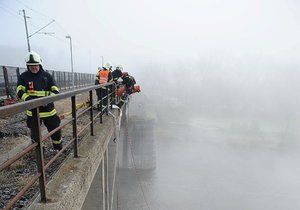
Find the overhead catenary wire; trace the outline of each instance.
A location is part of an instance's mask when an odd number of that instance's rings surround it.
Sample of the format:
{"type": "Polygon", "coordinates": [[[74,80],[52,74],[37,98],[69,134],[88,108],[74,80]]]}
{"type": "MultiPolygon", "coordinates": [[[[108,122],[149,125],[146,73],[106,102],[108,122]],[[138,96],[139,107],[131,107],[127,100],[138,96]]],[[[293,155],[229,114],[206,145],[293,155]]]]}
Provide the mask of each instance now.
{"type": "Polygon", "coordinates": [[[62,32],[68,35],[70,34],[57,20],[51,17],[40,11],[36,9],[35,9],[27,4],[26,4],[23,2],[19,0],[14,0],[17,2],[33,12],[34,12],[39,15],[42,16],[50,21],[53,21],[58,27],[62,32]]]}
{"type": "Polygon", "coordinates": [[[25,7],[30,10],[34,12],[39,14],[40,15],[41,15],[45,18],[47,18],[51,20],[53,18],[51,18],[47,15],[39,11],[34,9],[26,4],[19,0],[14,0],[25,7]]]}
{"type": "Polygon", "coordinates": [[[44,17],[45,18],[49,19],[47,20],[52,20],[56,22],[54,22],[58,27],[58,29],[59,27],[61,31],[68,35],[71,34],[64,28],[66,27],[63,27],[61,23],[55,19],[51,17],[40,11],[39,11],[19,0],[15,0],[15,1],[24,6],[28,9],[44,17]]]}
{"type": "MultiPolygon", "coordinates": [[[[53,18],[38,10],[33,8],[33,7],[26,4],[20,0],[14,0],[17,2],[28,9],[35,13],[40,15],[52,22],[53,21],[54,23],[60,30],[63,34],[62,36],[65,37],[66,33],[68,35],[70,35],[70,32],[69,32],[64,28],[60,22],[53,18]]],[[[77,39],[76,42],[72,45],[78,48],[85,47],[85,44],[80,43],[77,39]]],[[[53,37],[62,40],[63,40],[65,39],[61,39],[56,36],[51,36],[53,37]]],[[[35,25],[34,26],[34,27],[38,28],[42,28],[35,25]]],[[[49,33],[45,33],[46,35],[50,35],[49,33]]],[[[27,23],[31,25],[33,24],[27,23]]],[[[62,41],[64,42],[66,41],[62,41]]]]}
{"type": "Polygon", "coordinates": [[[36,34],[38,33],[45,28],[54,22],[56,21],[54,20],[53,20],[47,24],[43,27],[41,28],[37,31],[30,35],[28,36],[31,37],[36,34]]]}
{"type": "MultiPolygon", "coordinates": [[[[38,30],[36,32],[32,33],[30,37],[36,34],[41,34],[48,35],[57,40],[65,44],[65,45],[69,45],[68,44],[65,39],[66,35],[70,35],[70,32],[60,23],[55,19],[36,9],[20,0],[14,0],[18,3],[29,10],[37,14],[39,20],[42,16],[45,20],[51,21],[56,28],[53,32],[49,33],[45,32],[43,32],[43,29],[47,26],[51,24],[49,23],[45,26],[42,27],[34,23],[34,16],[31,17],[29,22],[28,20],[26,24],[33,26],[35,30],[38,30]]],[[[89,52],[86,54],[90,54],[90,47],[88,50],[85,43],[81,43],[81,41],[77,39],[74,40],[72,44],[74,48],[80,52],[83,50],[89,52]]],[[[17,18],[21,21],[24,22],[24,20],[21,16],[21,15],[11,11],[12,10],[8,10],[8,6],[7,6],[1,2],[0,7],[2,3],[2,5],[1,9],[17,18]]],[[[30,31],[35,31],[31,29],[30,31]]],[[[94,55],[93,57],[98,57],[94,55]]]]}
{"type": "Polygon", "coordinates": [[[24,20],[20,17],[22,16],[20,16],[17,14],[16,14],[8,9],[8,8],[3,7],[3,5],[0,5],[0,8],[7,13],[15,17],[21,21],[23,22],[24,20]]]}
{"type": "MultiPolygon", "coordinates": [[[[70,35],[70,32],[69,32],[64,28],[60,22],[53,18],[49,16],[44,13],[39,11],[28,5],[19,0],[14,0],[16,1],[30,10],[48,19],[49,20],[51,20],[51,24],[53,21],[54,23],[60,30],[63,35],[61,36],[65,37],[65,35],[70,35]]],[[[78,48],[85,47],[85,44],[79,44],[81,43],[77,40],[76,40],[75,44],[73,40],[73,43],[72,43],[75,48],[78,48]]],[[[56,39],[62,41],[60,42],[66,43],[65,39],[59,37],[52,34],[46,33],[44,34],[47,35],[51,36],[56,39]]],[[[35,27],[37,27],[36,25],[35,27]]]]}
{"type": "MultiPolygon", "coordinates": [[[[0,6],[2,9],[2,10],[18,19],[23,22],[24,22],[24,20],[21,14],[20,15],[20,10],[19,13],[15,13],[15,11],[11,8],[1,2],[0,6]]],[[[39,27],[40,29],[40,27],[30,22],[28,22],[28,24],[38,29],[39,27]]]]}

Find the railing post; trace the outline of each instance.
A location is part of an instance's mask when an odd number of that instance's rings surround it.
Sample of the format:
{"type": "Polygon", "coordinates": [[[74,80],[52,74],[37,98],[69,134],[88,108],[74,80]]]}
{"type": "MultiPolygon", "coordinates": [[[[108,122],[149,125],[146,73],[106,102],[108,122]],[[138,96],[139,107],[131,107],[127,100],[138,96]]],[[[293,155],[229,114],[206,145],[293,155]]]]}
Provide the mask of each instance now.
{"type": "Polygon", "coordinates": [[[33,124],[31,132],[32,132],[33,140],[38,143],[38,145],[35,150],[36,152],[37,164],[38,172],[42,174],[41,175],[39,178],[39,185],[41,196],[41,202],[45,202],[47,201],[46,196],[46,182],[44,165],[43,148],[41,140],[41,134],[40,123],[39,112],[38,108],[36,108],[32,110],[32,112],[33,124]]]}
{"type": "Polygon", "coordinates": [[[115,89],[116,91],[115,86],[116,84],[115,83],[111,85],[112,91],[111,90],[112,96],[111,95],[112,99],[111,102],[112,100],[111,106],[111,110],[114,103],[115,105],[116,103],[115,97],[116,95],[115,89]]]}
{"type": "Polygon", "coordinates": [[[56,80],[55,75],[56,77],[55,73],[54,69],[53,71],[52,69],[52,77],[55,81],[56,80]]]}
{"type": "Polygon", "coordinates": [[[81,85],[81,73],[78,73],[78,86],[80,89],[81,85]]]}
{"type": "Polygon", "coordinates": [[[56,81],[59,87],[61,87],[61,73],[59,70],[57,73],[57,81],[56,81]]]}
{"type": "Polygon", "coordinates": [[[106,94],[106,99],[105,97],[106,103],[106,115],[108,115],[108,110],[109,106],[110,102],[109,104],[109,97],[110,99],[109,94],[109,86],[106,86],[105,92],[106,94]]]}
{"type": "Polygon", "coordinates": [[[103,98],[102,100],[103,94],[103,90],[101,86],[100,91],[100,104],[99,102],[100,106],[100,123],[104,122],[103,121],[103,109],[102,111],[103,107],[102,109],[103,103],[103,98]]]}
{"type": "Polygon", "coordinates": [[[9,98],[9,83],[7,69],[4,65],[3,68],[3,73],[4,79],[5,87],[7,98],[9,98]]]}
{"type": "Polygon", "coordinates": [[[116,103],[118,104],[120,102],[120,98],[117,94],[117,91],[120,86],[118,83],[116,86],[116,103]]]}
{"type": "Polygon", "coordinates": [[[73,131],[74,147],[74,157],[77,158],[78,156],[78,147],[77,130],[77,123],[76,106],[76,100],[75,95],[71,97],[72,107],[72,119],[73,131]]]}
{"type": "Polygon", "coordinates": [[[79,85],[77,86],[81,87],[81,83],[82,81],[81,77],[81,73],[78,73],[78,83],[79,85]]]}
{"type": "Polygon", "coordinates": [[[64,90],[66,90],[66,72],[64,72],[64,90]]]}
{"type": "Polygon", "coordinates": [[[20,75],[20,70],[18,66],[16,69],[17,79],[19,79],[20,75]]]}
{"type": "Polygon", "coordinates": [[[65,81],[69,81],[67,83],[67,88],[70,89],[70,74],[71,73],[67,72],[67,80],[65,81]]]}
{"type": "Polygon", "coordinates": [[[78,88],[78,75],[79,74],[75,73],[75,87],[78,88]]]}
{"type": "Polygon", "coordinates": [[[91,122],[90,127],[90,133],[92,137],[94,134],[94,127],[93,112],[93,93],[91,89],[89,92],[90,108],[90,118],[91,122]]]}
{"type": "Polygon", "coordinates": [[[60,78],[60,71],[57,71],[57,75],[56,84],[59,86],[57,87],[61,87],[60,78]]]}

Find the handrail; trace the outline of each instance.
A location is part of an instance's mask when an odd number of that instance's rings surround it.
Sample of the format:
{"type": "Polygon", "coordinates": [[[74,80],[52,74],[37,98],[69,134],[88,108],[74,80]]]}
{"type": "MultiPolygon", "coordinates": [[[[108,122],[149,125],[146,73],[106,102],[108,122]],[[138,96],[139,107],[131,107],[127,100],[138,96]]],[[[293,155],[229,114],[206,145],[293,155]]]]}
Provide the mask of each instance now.
{"type": "Polygon", "coordinates": [[[89,91],[94,90],[114,84],[114,82],[110,82],[103,85],[96,85],[72,91],[68,91],[63,93],[58,94],[54,96],[48,96],[40,98],[33,100],[23,102],[3,107],[0,107],[0,118],[8,117],[25,111],[30,110],[37,107],[46,105],[47,104],[53,102],[70,97],[77,95],[81,93],[89,91]]]}

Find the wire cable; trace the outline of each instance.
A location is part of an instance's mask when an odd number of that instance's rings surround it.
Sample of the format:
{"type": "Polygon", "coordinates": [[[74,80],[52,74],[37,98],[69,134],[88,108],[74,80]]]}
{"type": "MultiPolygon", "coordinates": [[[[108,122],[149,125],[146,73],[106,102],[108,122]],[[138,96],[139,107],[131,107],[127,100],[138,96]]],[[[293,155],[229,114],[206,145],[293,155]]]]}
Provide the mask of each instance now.
{"type": "Polygon", "coordinates": [[[0,8],[7,13],[17,18],[23,22],[24,22],[23,18],[18,14],[16,14],[7,8],[3,7],[3,5],[0,5],[0,8]]]}
{"type": "Polygon", "coordinates": [[[39,11],[34,9],[26,4],[19,0],[15,0],[15,1],[24,6],[28,9],[43,16],[43,17],[48,19],[52,20],[54,19],[50,17],[43,13],[39,11]]]}
{"type": "Polygon", "coordinates": [[[44,17],[45,18],[49,19],[47,20],[55,21],[54,24],[56,24],[60,30],[68,35],[70,34],[57,20],[37,10],[32,8],[32,7],[26,4],[19,0],[15,0],[15,1],[24,6],[28,9],[44,17]]]}

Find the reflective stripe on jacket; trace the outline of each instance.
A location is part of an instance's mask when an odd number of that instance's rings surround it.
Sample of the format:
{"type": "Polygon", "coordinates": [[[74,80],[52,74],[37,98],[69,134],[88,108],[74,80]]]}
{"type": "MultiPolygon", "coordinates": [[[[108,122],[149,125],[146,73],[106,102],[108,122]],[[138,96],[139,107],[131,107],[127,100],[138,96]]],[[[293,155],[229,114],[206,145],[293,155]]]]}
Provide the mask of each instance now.
{"type": "MultiPolygon", "coordinates": [[[[23,72],[18,79],[17,89],[17,93],[18,97],[24,101],[26,101],[42,97],[54,95],[59,93],[58,89],[53,78],[50,74],[46,72],[42,69],[41,68],[39,72],[35,74],[34,74],[29,71],[23,72]]],[[[39,116],[42,118],[48,117],[52,116],[56,114],[56,111],[53,103],[50,103],[43,106],[39,107],[39,116]]],[[[29,110],[27,110],[26,113],[28,116],[32,116],[32,112],[29,110]]]]}
{"type": "MultiPolygon", "coordinates": [[[[45,112],[39,112],[39,117],[42,118],[50,117],[56,114],[57,113],[56,109],[51,110],[53,111],[45,112]]],[[[32,116],[32,111],[26,110],[26,114],[29,116],[32,116]]]]}

